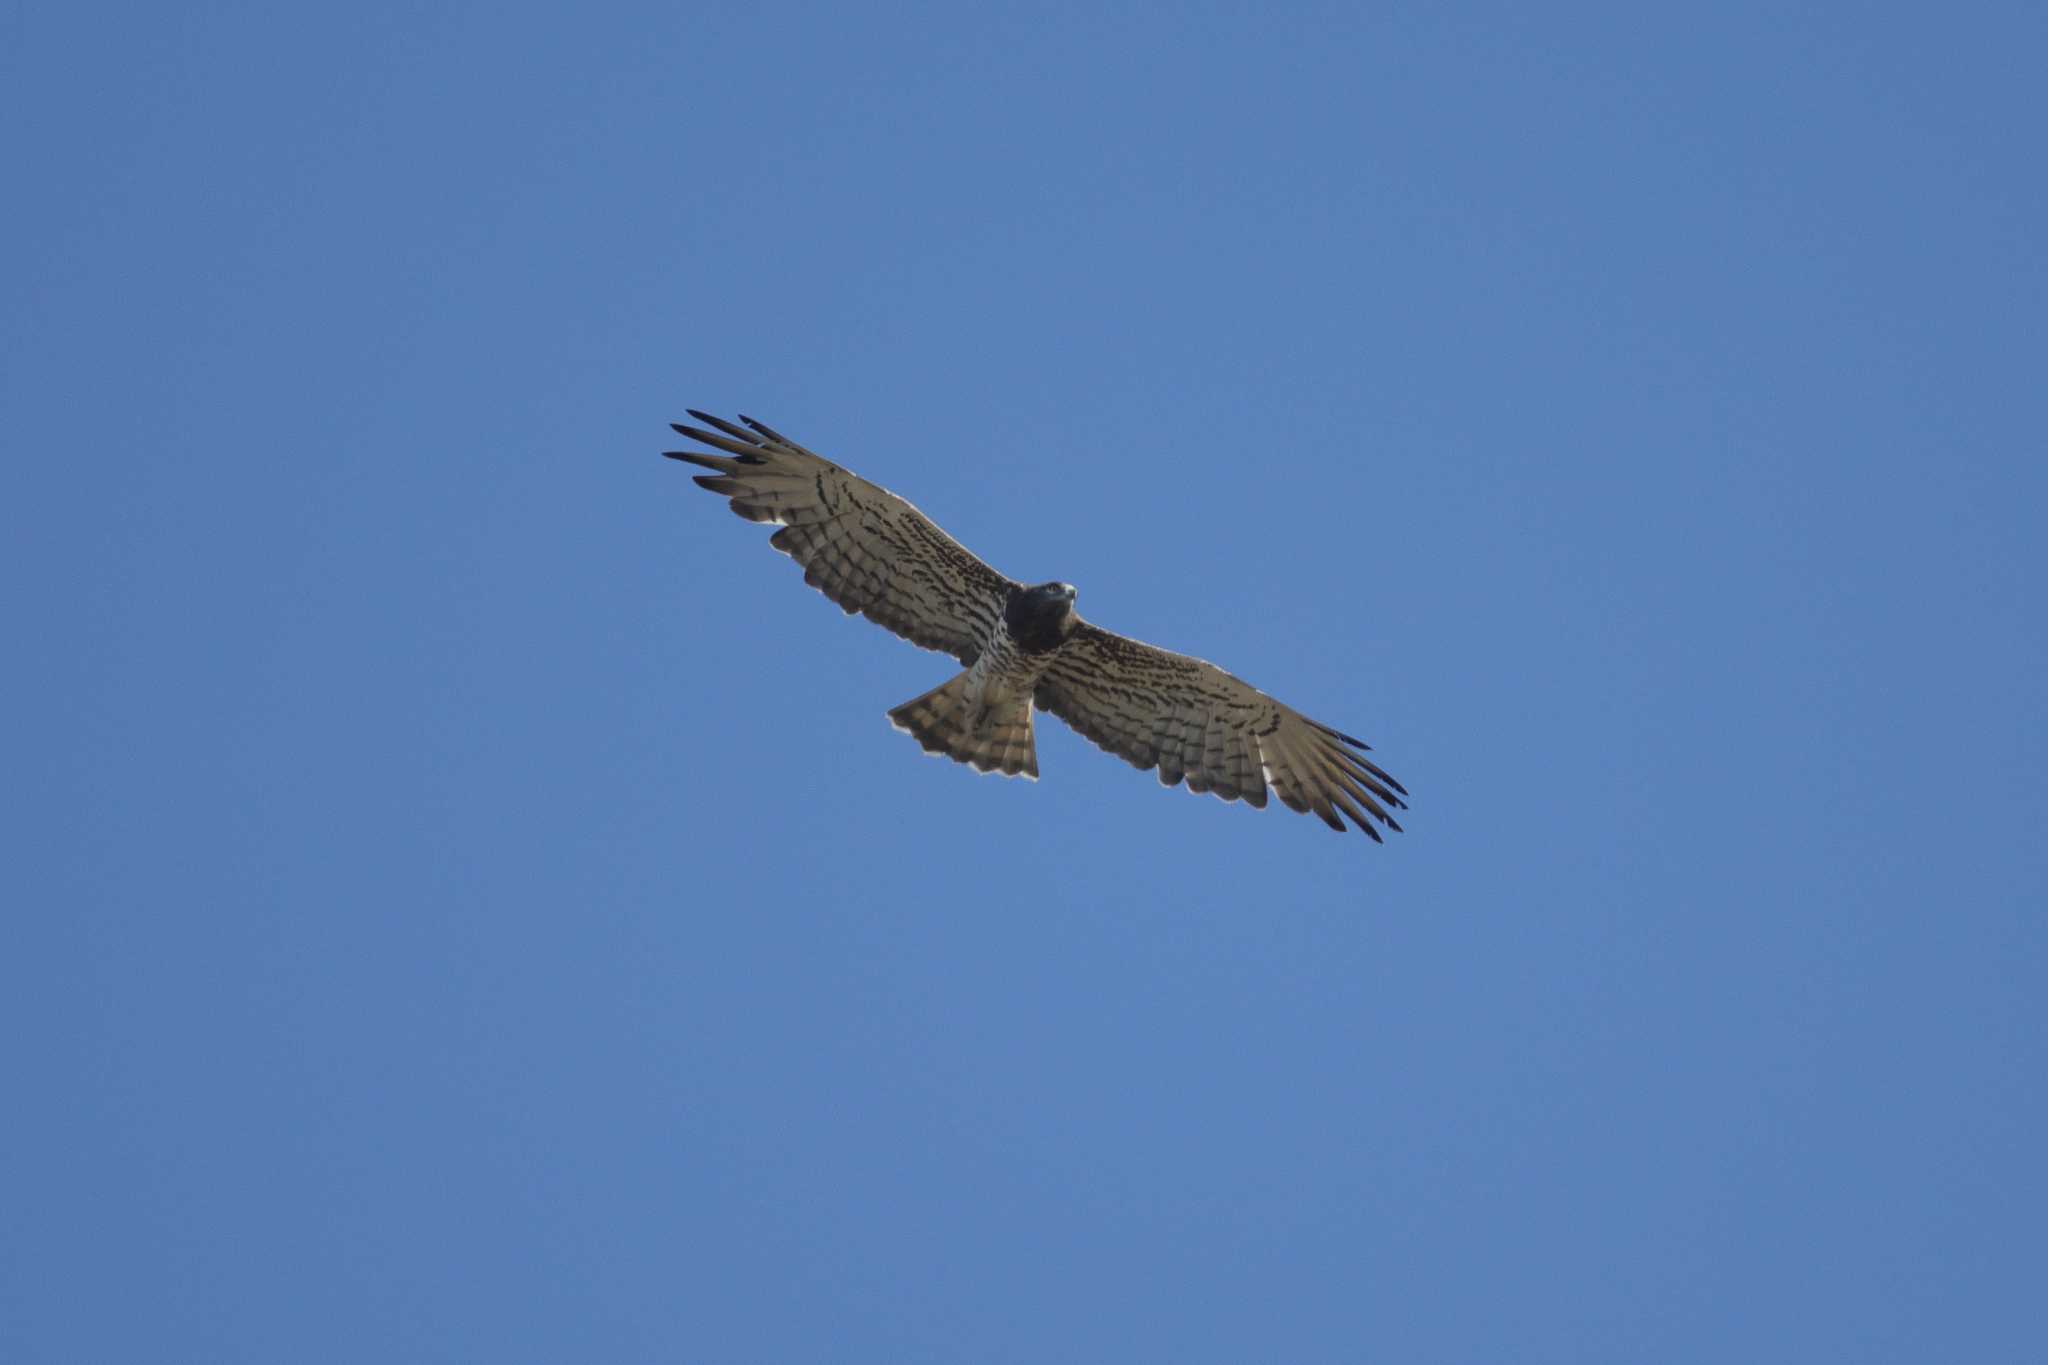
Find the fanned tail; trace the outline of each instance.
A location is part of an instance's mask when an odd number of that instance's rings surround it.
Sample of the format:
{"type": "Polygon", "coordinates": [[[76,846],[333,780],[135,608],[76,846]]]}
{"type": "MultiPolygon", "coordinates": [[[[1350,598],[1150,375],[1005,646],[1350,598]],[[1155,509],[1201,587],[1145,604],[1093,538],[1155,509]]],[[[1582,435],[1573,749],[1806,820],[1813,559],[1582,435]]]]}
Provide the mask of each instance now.
{"type": "Polygon", "coordinates": [[[988,706],[979,705],[973,697],[971,670],[889,712],[890,723],[914,737],[926,751],[968,764],[981,771],[1038,778],[1030,693],[988,706]]]}

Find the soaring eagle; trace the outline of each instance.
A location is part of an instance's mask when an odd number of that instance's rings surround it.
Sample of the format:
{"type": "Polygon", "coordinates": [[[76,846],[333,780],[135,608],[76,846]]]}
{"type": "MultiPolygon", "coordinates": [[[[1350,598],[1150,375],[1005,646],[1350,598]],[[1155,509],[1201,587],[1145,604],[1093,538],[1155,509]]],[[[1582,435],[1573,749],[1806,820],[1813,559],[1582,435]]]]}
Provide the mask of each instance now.
{"type": "Polygon", "coordinates": [[[689,415],[715,431],[673,423],[675,432],[723,454],[677,451],[665,455],[715,471],[693,481],[729,499],[732,510],[746,520],[780,524],[769,543],[804,566],[805,580],[850,613],[861,614],[920,646],[955,656],[966,671],[887,714],[925,749],[988,772],[1037,778],[1032,707],[1052,712],[1089,740],[1142,769],[1157,769],[1161,782],[1264,808],[1270,787],[1285,805],[1344,831],[1344,818],[1379,842],[1373,821],[1400,830],[1388,808],[1405,809],[1403,786],[1363,755],[1366,744],[1309,718],[1207,662],[1101,630],[1075,613],[1076,589],[1063,581],[1027,586],[994,571],[902,498],[839,467],[761,423],[741,415],[739,425],[690,409],[689,415]]]}

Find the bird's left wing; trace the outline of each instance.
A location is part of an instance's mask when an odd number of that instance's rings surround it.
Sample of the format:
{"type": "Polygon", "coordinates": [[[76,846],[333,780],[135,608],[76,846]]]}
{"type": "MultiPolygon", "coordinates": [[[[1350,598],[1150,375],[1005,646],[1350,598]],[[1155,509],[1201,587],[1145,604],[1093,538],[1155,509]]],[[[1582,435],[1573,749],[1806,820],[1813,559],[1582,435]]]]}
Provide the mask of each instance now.
{"type": "Polygon", "coordinates": [[[806,580],[851,614],[859,613],[920,646],[948,653],[971,667],[1002,614],[1013,583],[956,542],[906,500],[839,467],[757,421],[742,416],[738,426],[694,409],[688,413],[716,432],[674,423],[676,432],[727,455],[685,451],[664,454],[717,472],[694,477],[697,484],[730,498],[733,512],[747,520],[782,524],[769,543],[803,564],[806,580]]]}
{"type": "Polygon", "coordinates": [[[1290,809],[1313,813],[1338,832],[1346,828],[1343,817],[1378,842],[1372,820],[1399,831],[1390,809],[1405,809],[1403,786],[1364,756],[1364,743],[1312,720],[1208,662],[1128,639],[1083,621],[1063,645],[1037,685],[1034,700],[1094,743],[1143,769],[1156,769],[1167,787],[1185,780],[1190,790],[1265,807],[1268,783],[1290,809]]]}

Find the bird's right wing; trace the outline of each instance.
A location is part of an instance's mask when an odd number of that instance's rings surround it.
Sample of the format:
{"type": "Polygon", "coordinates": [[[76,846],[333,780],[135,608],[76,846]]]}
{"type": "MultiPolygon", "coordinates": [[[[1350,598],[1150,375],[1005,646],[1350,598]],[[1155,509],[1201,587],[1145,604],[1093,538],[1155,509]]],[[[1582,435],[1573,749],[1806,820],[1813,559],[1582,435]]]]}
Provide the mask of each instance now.
{"type": "Polygon", "coordinates": [[[1291,810],[1314,813],[1334,830],[1345,830],[1344,818],[1376,841],[1382,840],[1372,821],[1397,831],[1401,828],[1389,811],[1405,807],[1403,786],[1366,757],[1363,742],[1314,721],[1207,661],[1167,651],[1081,622],[1059,650],[1035,688],[1036,706],[1060,717],[1081,735],[1142,769],[1157,769],[1162,783],[1171,787],[1185,780],[1189,789],[1264,808],[1269,786],[1291,810]]]}
{"type": "Polygon", "coordinates": [[[806,580],[851,614],[859,613],[920,646],[948,653],[971,666],[1000,618],[1014,583],[969,552],[904,499],[833,464],[759,422],[742,416],[740,426],[692,409],[689,414],[717,431],[674,424],[676,432],[726,455],[684,451],[664,454],[717,472],[694,477],[697,484],[730,498],[732,511],[749,521],[781,523],[769,544],[803,564],[806,580]]]}

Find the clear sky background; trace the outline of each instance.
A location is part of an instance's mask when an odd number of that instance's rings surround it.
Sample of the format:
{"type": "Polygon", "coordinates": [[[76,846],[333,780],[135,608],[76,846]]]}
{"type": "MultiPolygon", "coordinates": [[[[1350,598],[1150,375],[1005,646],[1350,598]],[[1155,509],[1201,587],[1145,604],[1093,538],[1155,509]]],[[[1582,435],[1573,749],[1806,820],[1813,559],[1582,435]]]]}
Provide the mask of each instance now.
{"type": "Polygon", "coordinates": [[[2048,445],[2042,8],[1915,6],[326,6],[14,6],[4,23],[4,375],[9,924],[0,982],[9,1118],[0,1137],[0,1357],[10,1362],[871,1361],[1899,1362],[2048,1359],[2043,1323],[2048,445]],[[752,413],[911,499],[1000,570],[1076,582],[1091,620],[1210,659],[1372,744],[1414,802],[1386,848],[1295,815],[1172,792],[1046,720],[1035,786],[924,758],[882,715],[955,667],[838,612],[661,452],[685,406],[752,413]]]}

